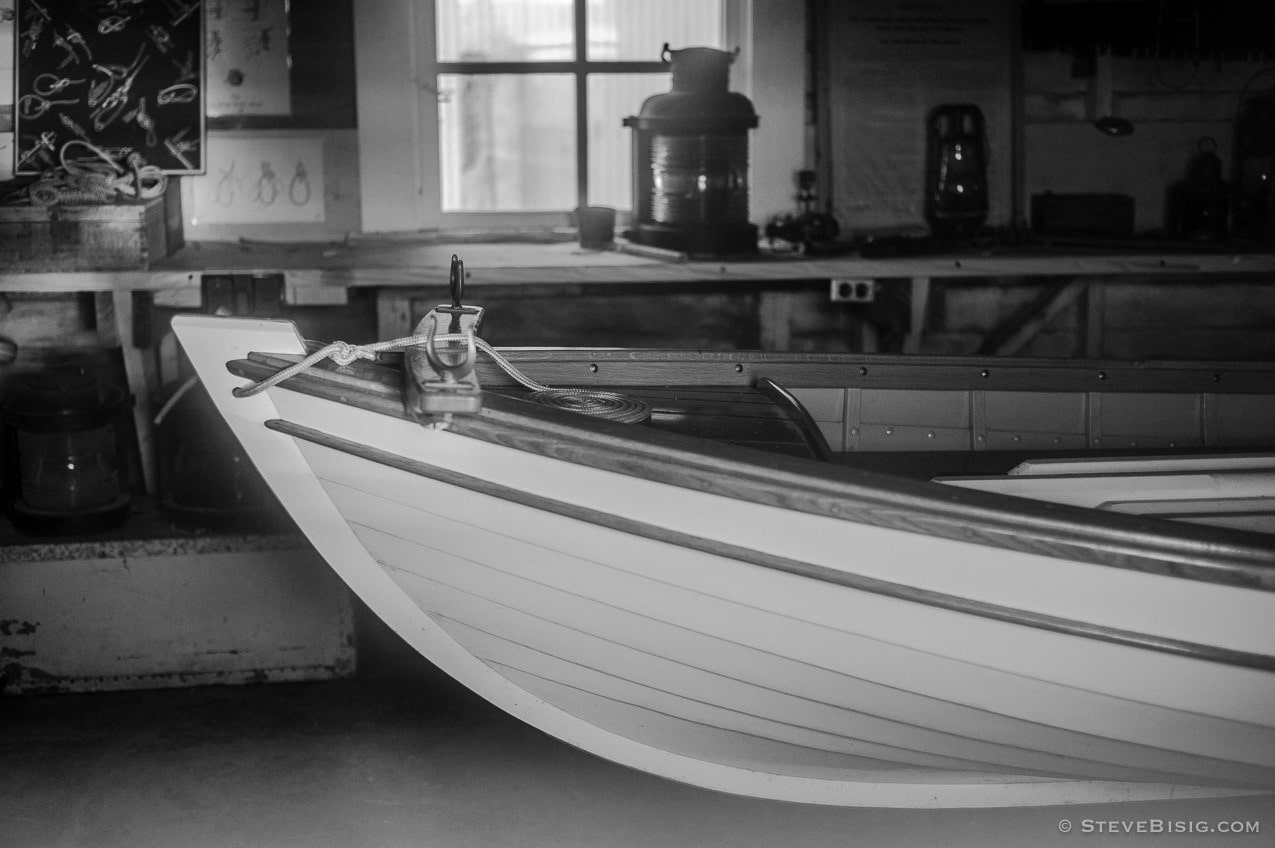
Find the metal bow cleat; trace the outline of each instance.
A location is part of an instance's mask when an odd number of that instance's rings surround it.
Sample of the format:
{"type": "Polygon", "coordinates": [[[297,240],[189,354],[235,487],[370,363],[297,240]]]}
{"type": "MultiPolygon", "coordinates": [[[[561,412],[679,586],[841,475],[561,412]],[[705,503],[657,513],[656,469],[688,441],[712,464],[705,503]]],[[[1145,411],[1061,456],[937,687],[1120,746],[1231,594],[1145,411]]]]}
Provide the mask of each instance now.
{"type": "Polygon", "coordinates": [[[416,325],[415,334],[424,338],[423,345],[408,349],[405,355],[406,390],[405,400],[408,411],[422,423],[435,424],[453,414],[473,415],[482,410],[482,393],[474,369],[476,354],[475,338],[483,316],[483,308],[463,305],[464,267],[458,256],[452,255],[450,272],[451,303],[437,305],[416,325]]]}

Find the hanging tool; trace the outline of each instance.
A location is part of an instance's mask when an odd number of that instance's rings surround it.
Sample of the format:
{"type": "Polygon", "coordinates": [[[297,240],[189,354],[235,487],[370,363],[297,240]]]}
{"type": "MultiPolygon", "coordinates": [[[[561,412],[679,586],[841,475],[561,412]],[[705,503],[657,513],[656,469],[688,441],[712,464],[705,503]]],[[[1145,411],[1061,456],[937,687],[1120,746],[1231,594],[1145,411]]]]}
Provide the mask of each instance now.
{"type": "Polygon", "coordinates": [[[100,132],[116,120],[125,110],[128,100],[129,93],[137,77],[150,56],[143,56],[138,64],[134,67],[129,75],[103,100],[94,113],[94,128],[100,132]]]}
{"type": "Polygon", "coordinates": [[[146,132],[145,141],[147,147],[155,147],[158,142],[153,118],[146,112],[146,99],[144,96],[139,99],[139,103],[134,118],[135,123],[146,132]]]}
{"type": "Polygon", "coordinates": [[[35,94],[47,98],[53,97],[69,86],[85,82],[85,79],[71,79],[48,73],[42,73],[35,78],[32,85],[32,89],[35,94]]]}
{"type": "Polygon", "coordinates": [[[158,49],[162,53],[166,53],[173,47],[173,42],[169,33],[162,27],[153,23],[147,29],[147,33],[158,49]]]}
{"type": "Polygon", "coordinates": [[[57,33],[56,28],[53,31],[53,42],[55,46],[65,51],[67,55],[58,66],[59,70],[72,62],[79,64],[80,58],[76,52],[74,46],[68,39],[57,33]]]}
{"type": "Polygon", "coordinates": [[[17,162],[16,169],[21,170],[24,165],[36,158],[42,159],[50,168],[53,164],[53,160],[51,156],[56,140],[56,134],[50,131],[42,132],[38,138],[34,136],[24,136],[23,139],[30,139],[34,144],[17,162]]]}
{"type": "Polygon", "coordinates": [[[77,46],[84,52],[86,60],[91,62],[93,57],[91,49],[85,39],[78,31],[71,27],[67,26],[65,37],[66,41],[77,46]]]}
{"type": "Polygon", "coordinates": [[[98,32],[102,35],[109,35],[123,30],[129,22],[129,18],[119,15],[112,15],[101,20],[98,25],[98,32]]]}
{"type": "MultiPolygon", "coordinates": [[[[184,138],[190,128],[186,127],[175,135],[165,139],[165,146],[173,157],[180,161],[185,168],[192,171],[197,170],[196,166],[184,155],[198,148],[199,144],[198,140],[185,141],[184,138]]],[[[218,191],[220,192],[220,185],[218,191]]]]}
{"type": "Polygon", "coordinates": [[[198,89],[196,85],[189,83],[178,83],[169,86],[158,92],[156,99],[158,105],[165,106],[174,103],[190,103],[198,97],[198,89]]]}
{"type": "Polygon", "coordinates": [[[36,94],[26,94],[19,98],[18,105],[18,115],[25,120],[32,120],[40,117],[55,106],[74,104],[79,102],[75,99],[50,100],[36,94]]]}
{"type": "Polygon", "coordinates": [[[80,139],[87,142],[92,142],[92,140],[84,129],[79,124],[66,114],[62,114],[58,116],[62,124],[80,139]]]}

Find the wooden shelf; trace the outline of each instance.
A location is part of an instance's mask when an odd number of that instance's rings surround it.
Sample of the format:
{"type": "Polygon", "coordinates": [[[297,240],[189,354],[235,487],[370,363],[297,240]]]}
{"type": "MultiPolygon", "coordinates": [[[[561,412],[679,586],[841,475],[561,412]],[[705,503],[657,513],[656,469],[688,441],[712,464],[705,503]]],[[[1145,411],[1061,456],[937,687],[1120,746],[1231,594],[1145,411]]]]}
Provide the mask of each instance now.
{"type": "Polygon", "coordinates": [[[857,256],[810,258],[768,255],[720,260],[675,260],[614,250],[584,250],[573,242],[484,242],[364,238],[340,243],[193,242],[145,271],[7,274],[0,277],[0,292],[151,291],[197,287],[203,274],[284,274],[288,287],[401,287],[446,286],[452,253],[464,258],[469,282],[476,285],[611,284],[639,283],[644,284],[696,283],[723,284],[821,280],[840,276],[882,279],[1021,277],[1163,277],[1184,279],[1208,275],[1275,274],[1275,253],[1034,253],[1022,252],[953,254],[868,260],[857,256]]]}

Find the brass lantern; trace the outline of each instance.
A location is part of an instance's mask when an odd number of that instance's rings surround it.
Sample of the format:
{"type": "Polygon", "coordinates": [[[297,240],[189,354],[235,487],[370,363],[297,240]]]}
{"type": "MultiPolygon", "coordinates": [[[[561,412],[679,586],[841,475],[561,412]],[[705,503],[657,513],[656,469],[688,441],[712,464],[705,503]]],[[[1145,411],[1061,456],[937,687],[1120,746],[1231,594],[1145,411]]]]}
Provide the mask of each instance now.
{"type": "Polygon", "coordinates": [[[728,90],[729,67],[736,53],[701,47],[672,50],[665,43],[661,56],[671,67],[672,91],[647,98],[638,114],[622,121],[633,130],[633,174],[634,222],[626,237],[637,243],[695,254],[751,253],[757,251],[757,227],[748,222],[748,131],[758,125],[758,118],[748,97],[728,90]]]}

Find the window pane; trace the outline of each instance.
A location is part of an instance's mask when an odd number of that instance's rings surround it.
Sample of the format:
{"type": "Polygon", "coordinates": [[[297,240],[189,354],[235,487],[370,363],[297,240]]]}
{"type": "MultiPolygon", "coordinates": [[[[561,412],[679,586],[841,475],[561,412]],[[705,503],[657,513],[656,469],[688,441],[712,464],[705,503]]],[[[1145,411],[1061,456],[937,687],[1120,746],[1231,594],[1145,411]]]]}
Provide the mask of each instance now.
{"type": "Polygon", "coordinates": [[[669,91],[671,82],[669,74],[590,74],[587,79],[589,203],[627,210],[632,208],[632,130],[622,125],[622,119],[638,114],[644,101],[650,96],[669,91]]]}
{"type": "Polygon", "coordinates": [[[489,61],[568,61],[575,58],[573,0],[436,0],[437,58],[441,62],[458,61],[472,62],[489,61]]]}
{"type": "Polygon", "coordinates": [[[592,61],[623,60],[659,61],[662,45],[667,42],[674,49],[691,46],[703,46],[723,49],[723,0],[587,0],[587,58],[592,61]]]}
{"type": "Polygon", "coordinates": [[[499,74],[467,75],[445,74],[438,76],[439,101],[440,163],[443,212],[569,210],[576,206],[576,166],[574,78],[568,74],[499,74]]]}

